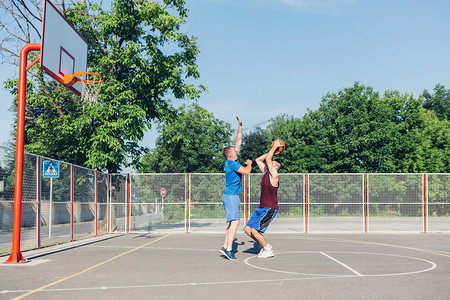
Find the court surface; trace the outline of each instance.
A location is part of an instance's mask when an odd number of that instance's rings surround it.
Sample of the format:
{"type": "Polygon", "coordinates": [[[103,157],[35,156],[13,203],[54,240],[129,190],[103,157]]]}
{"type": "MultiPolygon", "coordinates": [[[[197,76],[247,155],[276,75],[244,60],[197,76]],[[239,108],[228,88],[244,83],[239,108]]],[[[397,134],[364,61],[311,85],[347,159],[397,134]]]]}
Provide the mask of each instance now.
{"type": "MultiPolygon", "coordinates": [[[[177,234],[161,235],[147,234],[109,235],[59,246],[22,253],[30,262],[18,265],[0,264],[0,299],[24,298],[29,299],[322,299],[448,299],[450,292],[450,234],[265,234],[266,238],[273,246],[275,257],[268,259],[257,259],[256,255],[260,249],[250,238],[239,232],[233,246],[239,261],[229,261],[217,252],[223,242],[223,236],[218,234],[177,234]]],[[[8,256],[0,257],[4,263],[8,256]]]]}

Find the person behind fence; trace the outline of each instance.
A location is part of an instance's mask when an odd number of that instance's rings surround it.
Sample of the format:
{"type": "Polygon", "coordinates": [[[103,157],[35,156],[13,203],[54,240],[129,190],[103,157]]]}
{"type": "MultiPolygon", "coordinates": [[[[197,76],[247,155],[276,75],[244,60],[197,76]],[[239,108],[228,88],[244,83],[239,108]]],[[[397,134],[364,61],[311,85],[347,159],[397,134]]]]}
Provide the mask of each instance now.
{"type": "Polygon", "coordinates": [[[238,156],[242,142],[242,123],[238,116],[236,116],[238,123],[238,129],[235,141],[235,147],[229,146],[223,149],[223,153],[226,159],[224,168],[225,172],[226,185],[223,197],[223,203],[226,214],[226,222],[229,223],[225,232],[225,237],[223,247],[218,251],[230,260],[237,260],[237,259],[232,251],[232,246],[239,223],[240,219],[239,210],[241,187],[241,181],[242,175],[249,175],[251,171],[252,160],[247,159],[245,168],[238,162],[238,156]]]}
{"type": "Polygon", "coordinates": [[[278,171],[281,167],[281,163],[272,160],[274,154],[277,148],[281,145],[280,140],[276,140],[268,153],[262,155],[255,160],[258,166],[263,173],[261,184],[260,206],[255,211],[244,228],[245,233],[261,245],[262,248],[256,258],[266,258],[273,257],[274,253],[271,245],[267,243],[263,235],[271,221],[273,220],[278,210],[278,199],[277,194],[279,186],[279,178],[278,171]],[[266,162],[267,166],[263,163],[266,162]]]}

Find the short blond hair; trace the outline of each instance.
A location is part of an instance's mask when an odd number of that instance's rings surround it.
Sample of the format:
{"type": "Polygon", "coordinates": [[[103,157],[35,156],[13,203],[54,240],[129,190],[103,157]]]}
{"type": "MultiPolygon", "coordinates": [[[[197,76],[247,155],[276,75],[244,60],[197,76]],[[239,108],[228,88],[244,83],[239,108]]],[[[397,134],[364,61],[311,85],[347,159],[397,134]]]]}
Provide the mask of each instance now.
{"type": "Polygon", "coordinates": [[[223,153],[224,157],[227,158],[231,150],[231,148],[233,148],[232,146],[228,146],[224,148],[223,153]]]}

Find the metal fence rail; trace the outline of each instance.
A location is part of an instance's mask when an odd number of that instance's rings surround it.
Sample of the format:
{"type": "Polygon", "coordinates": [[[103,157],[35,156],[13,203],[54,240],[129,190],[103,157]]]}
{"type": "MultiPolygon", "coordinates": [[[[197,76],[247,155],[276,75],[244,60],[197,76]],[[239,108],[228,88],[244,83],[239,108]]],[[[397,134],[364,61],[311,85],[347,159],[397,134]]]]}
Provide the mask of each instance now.
{"type": "MultiPolygon", "coordinates": [[[[57,161],[52,159],[28,153],[24,153],[24,157],[21,222],[21,249],[28,249],[40,248],[45,246],[72,241],[101,234],[108,233],[108,197],[109,176],[103,173],[59,161],[59,178],[44,178],[42,170],[44,161],[57,161]]],[[[15,149],[0,147],[0,254],[8,253],[11,249],[13,221],[14,189],[15,149]]]]}
{"type": "MultiPolygon", "coordinates": [[[[112,232],[170,232],[191,233],[212,232],[223,233],[226,227],[222,198],[225,182],[225,174],[107,174],[60,161],[60,178],[44,178],[42,173],[43,161],[53,160],[25,152],[23,186],[21,248],[26,249],[61,243],[112,232]]],[[[280,174],[279,211],[268,232],[294,232],[301,233],[336,232],[450,232],[450,174],[280,174]]],[[[11,246],[13,218],[15,149],[0,147],[0,254],[9,253],[11,246]]],[[[240,209],[241,221],[239,227],[241,231],[252,213],[259,205],[261,173],[243,176],[240,209]]]]}
{"type": "MultiPolygon", "coordinates": [[[[450,232],[450,192],[449,188],[450,174],[280,174],[279,203],[279,213],[270,227],[270,232],[298,232],[302,233],[331,232],[450,232]]],[[[132,225],[126,227],[127,214],[123,216],[123,231],[174,231],[190,233],[199,232],[223,232],[225,228],[225,213],[222,206],[222,195],[225,184],[224,174],[130,174],[129,179],[131,192],[129,208],[143,207],[147,209],[131,210],[132,225]],[[167,191],[165,196],[161,196],[161,190],[167,191]]],[[[240,230],[242,229],[251,214],[259,205],[261,174],[251,174],[242,181],[240,230]]],[[[125,196],[122,205],[128,205],[125,196]]]]}

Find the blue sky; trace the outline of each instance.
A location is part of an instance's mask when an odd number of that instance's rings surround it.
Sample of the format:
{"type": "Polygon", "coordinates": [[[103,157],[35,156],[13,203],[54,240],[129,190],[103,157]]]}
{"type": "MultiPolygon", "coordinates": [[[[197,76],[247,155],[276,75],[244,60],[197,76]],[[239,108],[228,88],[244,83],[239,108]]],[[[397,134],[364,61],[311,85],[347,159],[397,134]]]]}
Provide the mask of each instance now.
{"type": "MultiPolygon", "coordinates": [[[[202,95],[198,103],[219,118],[230,123],[236,128],[235,115],[239,115],[249,131],[253,126],[271,119],[283,113],[297,117],[303,116],[309,109],[317,109],[322,98],[328,92],[336,92],[358,81],[382,93],[387,90],[393,89],[418,96],[425,88],[431,91],[438,82],[450,89],[450,20],[448,16],[450,1],[362,0],[188,0],[189,18],[184,30],[190,34],[198,37],[198,44],[201,51],[198,62],[201,78],[198,82],[207,85],[209,92],[202,95]]],[[[0,93],[0,145],[6,141],[14,116],[8,110],[13,99],[1,86],[0,93]]],[[[0,82],[11,76],[17,75],[18,71],[6,65],[1,65],[0,82]]],[[[156,134],[154,130],[148,133],[142,142],[144,146],[153,147],[156,134]]],[[[182,101],[174,101],[178,106],[182,101]]]]}
{"type": "Polygon", "coordinates": [[[308,109],[317,109],[321,99],[328,92],[335,92],[358,81],[381,92],[391,89],[418,95],[425,89],[431,90],[438,82],[450,89],[450,41],[447,37],[450,32],[450,21],[448,17],[450,1],[353,1],[349,0],[323,1],[287,1],[230,1],[199,0],[189,2],[191,17],[189,31],[198,35],[201,52],[199,63],[203,83],[208,86],[210,93],[201,98],[200,103],[219,118],[235,124],[234,115],[239,114],[244,123],[250,125],[265,121],[281,113],[302,117],[308,109]]]}

